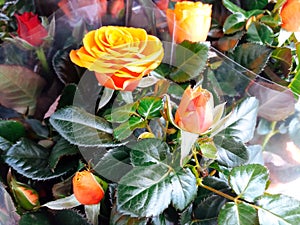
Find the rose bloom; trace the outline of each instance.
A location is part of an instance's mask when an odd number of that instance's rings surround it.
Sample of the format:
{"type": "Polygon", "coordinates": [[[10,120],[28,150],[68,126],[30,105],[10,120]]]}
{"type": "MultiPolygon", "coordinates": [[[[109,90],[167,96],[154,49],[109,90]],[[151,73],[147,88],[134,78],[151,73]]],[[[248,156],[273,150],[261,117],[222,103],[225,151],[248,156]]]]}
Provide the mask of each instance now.
{"type": "Polygon", "coordinates": [[[173,35],[176,43],[180,43],[185,40],[193,42],[205,41],[207,37],[210,28],[211,22],[212,6],[208,4],[204,4],[200,2],[183,1],[175,3],[175,10],[167,9],[166,13],[168,26],[171,34],[173,35]]]}
{"type": "Polygon", "coordinates": [[[73,191],[76,198],[81,204],[86,205],[97,204],[101,201],[104,196],[104,190],[96,179],[96,177],[89,171],[83,171],[81,172],[76,172],[75,176],[74,176],[72,181],[73,185],[73,191]]]}
{"type": "Polygon", "coordinates": [[[300,8],[300,0],[287,0],[284,4],[282,8],[281,7],[280,15],[282,23],[281,27],[288,31],[293,32],[300,32],[300,22],[299,18],[300,8]]]}
{"type": "Polygon", "coordinates": [[[20,15],[16,14],[15,16],[17,20],[17,25],[18,27],[17,32],[20,38],[21,38],[26,41],[33,46],[39,47],[44,41],[44,38],[47,37],[48,33],[46,29],[42,25],[39,19],[38,20],[38,15],[34,14],[31,12],[26,12],[20,15]]]}
{"type": "Polygon", "coordinates": [[[104,26],[99,29],[91,31],[84,36],[83,43],[83,47],[77,50],[72,50],[70,53],[70,57],[72,62],[82,67],[88,68],[91,71],[95,71],[96,78],[100,84],[111,89],[131,91],[135,89],[142,77],[146,75],[153,70],[160,64],[163,57],[163,47],[161,42],[156,36],[148,35],[144,29],[138,28],[111,26],[104,26]]]}
{"type": "Polygon", "coordinates": [[[175,123],[182,129],[189,132],[201,134],[208,130],[211,126],[213,122],[213,112],[214,108],[213,97],[211,93],[207,90],[200,87],[193,89],[189,86],[184,92],[182,98],[175,115],[175,123]]]}

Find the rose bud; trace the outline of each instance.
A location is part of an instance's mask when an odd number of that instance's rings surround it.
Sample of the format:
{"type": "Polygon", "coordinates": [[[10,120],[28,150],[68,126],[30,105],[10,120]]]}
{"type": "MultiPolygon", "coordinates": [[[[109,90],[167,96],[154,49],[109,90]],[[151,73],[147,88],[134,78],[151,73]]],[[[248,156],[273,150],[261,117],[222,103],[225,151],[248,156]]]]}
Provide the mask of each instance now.
{"type": "Polygon", "coordinates": [[[91,71],[95,71],[96,78],[101,85],[111,89],[118,90],[133,91],[137,86],[142,78],[160,65],[164,53],[162,43],[157,37],[147,34],[145,30],[140,28],[109,26],[104,26],[96,30],[91,31],[84,36],[83,41],[83,47],[77,50],[71,50],[70,55],[71,61],[81,67],[84,67],[91,71]]]}
{"type": "Polygon", "coordinates": [[[281,27],[290,32],[299,32],[300,30],[300,22],[299,18],[300,6],[300,0],[287,0],[284,4],[282,8],[281,7],[280,15],[282,23],[281,27]]]}
{"type": "Polygon", "coordinates": [[[44,37],[45,39],[48,35],[48,32],[44,26],[43,26],[38,18],[38,15],[34,14],[31,12],[26,12],[20,15],[16,14],[15,16],[17,20],[17,25],[18,27],[17,32],[20,38],[21,38],[26,41],[33,46],[37,47],[41,45],[44,41],[44,37]]]}
{"type": "Polygon", "coordinates": [[[12,192],[14,196],[16,201],[23,209],[27,210],[31,210],[40,205],[39,201],[39,197],[37,192],[29,186],[23,183],[16,181],[14,177],[12,176],[10,172],[9,171],[8,177],[8,181],[12,192]]]}
{"type": "Polygon", "coordinates": [[[207,90],[203,89],[199,86],[193,89],[189,86],[184,92],[182,98],[175,115],[175,122],[177,126],[186,131],[199,134],[203,133],[209,129],[213,122],[213,114],[214,108],[213,97],[211,93],[207,90]]]}
{"type": "Polygon", "coordinates": [[[168,26],[170,33],[174,36],[174,40],[176,43],[180,43],[185,40],[191,41],[192,42],[196,42],[205,41],[207,37],[210,28],[211,22],[212,6],[208,4],[204,4],[200,2],[183,1],[175,3],[175,9],[167,9],[166,13],[168,26]]]}
{"type": "Polygon", "coordinates": [[[75,176],[74,176],[72,181],[73,185],[73,191],[76,198],[81,204],[86,205],[98,204],[103,198],[105,192],[100,183],[104,183],[101,179],[94,175],[89,171],[84,171],[80,172],[76,172],[75,176]]]}

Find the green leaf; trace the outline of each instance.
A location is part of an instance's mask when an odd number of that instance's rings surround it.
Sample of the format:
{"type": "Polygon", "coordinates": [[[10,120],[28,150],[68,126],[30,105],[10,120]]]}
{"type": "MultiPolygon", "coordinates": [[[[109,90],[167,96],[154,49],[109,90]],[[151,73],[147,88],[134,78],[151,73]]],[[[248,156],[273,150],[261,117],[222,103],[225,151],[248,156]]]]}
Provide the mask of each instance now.
{"type": "Polygon", "coordinates": [[[252,203],[255,199],[263,194],[266,188],[268,180],[269,180],[269,174],[267,168],[259,164],[247,164],[249,165],[245,165],[233,168],[230,173],[229,179],[229,183],[232,188],[234,191],[239,197],[244,199],[252,203]]]}
{"type": "Polygon", "coordinates": [[[208,52],[210,46],[208,42],[204,42],[194,43],[187,41],[183,41],[180,45],[176,45],[175,54],[175,61],[171,65],[177,68],[168,75],[173,80],[177,82],[185,82],[190,80],[199,76],[199,75],[204,69],[206,65],[208,57],[208,52]]]}
{"type": "Polygon", "coordinates": [[[140,100],[137,110],[137,112],[147,120],[147,119],[158,118],[156,117],[161,117],[161,111],[163,108],[163,102],[161,98],[157,97],[149,96],[150,97],[145,97],[140,100]]]}
{"type": "Polygon", "coordinates": [[[170,157],[170,151],[168,145],[164,142],[158,139],[142,139],[134,145],[129,147],[131,150],[131,156],[132,164],[135,166],[146,166],[150,164],[158,163],[162,162],[166,160],[170,157]]]}
{"type": "Polygon", "coordinates": [[[54,200],[54,201],[47,202],[47,203],[43,205],[43,207],[47,207],[54,210],[59,210],[73,208],[78,206],[82,204],[76,199],[76,198],[74,194],[70,195],[70,196],[54,200]]]}
{"type": "Polygon", "coordinates": [[[292,119],[288,127],[289,135],[292,140],[295,144],[296,145],[299,147],[300,147],[300,141],[299,137],[300,131],[300,122],[299,118],[296,117],[292,119]]]}
{"type": "Polygon", "coordinates": [[[243,66],[255,73],[258,74],[262,71],[266,64],[272,52],[272,49],[264,45],[260,45],[253,43],[246,43],[238,46],[235,49],[230,57],[237,63],[238,63],[243,66]]]}
{"type": "Polygon", "coordinates": [[[99,160],[97,162],[93,168],[96,172],[107,179],[108,179],[114,182],[118,182],[122,177],[132,169],[132,167],[130,164],[130,148],[129,148],[125,146],[121,146],[110,150],[99,160]]]}
{"type": "Polygon", "coordinates": [[[50,120],[51,125],[57,130],[57,132],[72,144],[80,146],[89,146],[108,147],[115,146],[112,139],[111,132],[112,134],[112,129],[109,123],[104,119],[100,117],[91,114],[80,108],[73,106],[69,106],[69,107],[61,109],[51,115],[50,120]]]}
{"type": "Polygon", "coordinates": [[[288,75],[290,72],[292,65],[293,56],[292,51],[290,48],[286,47],[277,47],[272,53],[271,57],[276,60],[276,63],[280,64],[280,68],[284,77],[288,76],[288,75]]]}
{"type": "Polygon", "coordinates": [[[49,156],[49,165],[52,170],[54,170],[56,167],[60,159],[65,156],[74,155],[78,153],[79,153],[79,151],[77,147],[73,145],[72,145],[64,139],[62,138],[58,140],[58,141],[53,148],[49,156]]]}
{"type": "Polygon", "coordinates": [[[12,143],[4,138],[0,136],[0,150],[5,151],[7,151],[12,145],[12,143]]]}
{"type": "Polygon", "coordinates": [[[240,140],[245,143],[249,141],[253,138],[254,130],[255,130],[257,114],[258,110],[258,105],[259,103],[255,97],[247,98],[235,107],[232,112],[227,115],[227,116],[220,120],[219,124],[216,126],[212,132],[212,135],[216,134],[223,135],[220,132],[224,130],[224,135],[237,140],[240,140]]]}
{"type": "Polygon", "coordinates": [[[238,12],[244,14],[246,13],[246,11],[236,5],[229,0],[222,0],[223,5],[231,12],[233,13],[237,13],[238,12]]]}
{"type": "Polygon", "coordinates": [[[171,199],[172,197],[172,203],[175,208],[181,210],[185,209],[186,206],[196,197],[197,191],[196,179],[194,174],[188,169],[179,169],[181,170],[175,172],[174,176],[171,177],[172,189],[172,194],[171,199]]]}
{"type": "Polygon", "coordinates": [[[127,104],[116,108],[113,107],[111,113],[105,116],[106,119],[111,122],[119,123],[123,123],[129,120],[129,119],[135,112],[138,106],[138,103],[136,102],[134,103],[127,104]]]}
{"type": "Polygon", "coordinates": [[[29,212],[31,213],[26,213],[22,215],[20,222],[19,220],[19,225],[30,225],[34,224],[39,225],[52,225],[49,219],[49,214],[48,216],[46,212],[29,212]]]}
{"type": "Polygon", "coordinates": [[[16,207],[15,209],[14,203],[10,195],[6,190],[3,184],[0,181],[0,209],[1,207],[0,214],[0,224],[7,224],[8,220],[10,225],[17,225],[20,218],[19,214],[16,211],[16,207]]]}
{"type": "Polygon", "coordinates": [[[225,204],[225,205],[221,210],[218,219],[218,224],[227,225],[232,225],[230,224],[239,225],[257,225],[258,223],[257,213],[255,209],[251,206],[248,204],[243,202],[238,204],[231,202],[225,204]]]}
{"type": "Polygon", "coordinates": [[[98,111],[106,105],[111,99],[113,97],[114,91],[113,89],[107,88],[105,87],[103,90],[103,94],[102,92],[101,97],[98,105],[98,109],[97,109],[98,111]]]}
{"type": "MultiPolygon", "coordinates": [[[[295,92],[295,96],[298,100],[300,93],[300,65],[299,63],[296,69],[296,73],[295,76],[292,80],[288,87],[293,91],[294,94],[295,92]]],[[[300,56],[300,43],[298,43],[300,42],[296,43],[296,52],[298,60],[299,62],[300,56]]]]}
{"type": "Polygon", "coordinates": [[[42,90],[43,86],[45,85],[45,81],[37,74],[27,68],[19,66],[4,65],[0,65],[0,103],[8,108],[12,108],[18,112],[23,114],[28,111],[28,115],[33,115],[35,111],[36,107],[36,100],[42,90]]]}
{"type": "Polygon", "coordinates": [[[165,165],[159,164],[153,164],[146,167],[135,167],[120,180],[117,193],[117,203],[118,211],[127,215],[135,217],[145,217],[156,216],[162,213],[168,206],[171,202],[171,198],[172,188],[170,181],[170,172],[169,168],[165,165]]]}
{"type": "Polygon", "coordinates": [[[90,221],[92,224],[97,225],[98,225],[98,218],[100,214],[100,203],[96,204],[88,205],[84,205],[85,213],[86,216],[89,222],[90,221]]]}
{"type": "Polygon", "coordinates": [[[268,4],[268,0],[243,0],[243,7],[244,5],[246,10],[262,9],[268,4]]]}
{"type": "Polygon", "coordinates": [[[59,224],[64,225],[62,224],[82,225],[93,225],[87,221],[88,220],[74,210],[68,209],[64,209],[66,210],[59,210],[55,211],[55,213],[52,217],[54,220],[54,224],[59,224]]]}
{"type": "Polygon", "coordinates": [[[255,43],[262,45],[266,44],[268,45],[272,45],[274,38],[274,34],[272,29],[268,26],[264,24],[257,22],[252,22],[247,31],[247,41],[255,43]]]}
{"type": "Polygon", "coordinates": [[[71,171],[72,170],[76,169],[77,165],[73,160],[59,164],[54,171],[50,168],[48,159],[49,157],[49,150],[44,148],[41,146],[27,139],[21,139],[18,143],[14,145],[6,152],[5,157],[5,162],[19,173],[24,176],[35,180],[45,180],[59,177],[71,171]]]}
{"type": "Polygon", "coordinates": [[[133,117],[130,117],[129,121],[121,124],[121,125],[115,128],[114,129],[113,134],[114,132],[114,136],[117,140],[121,141],[127,138],[132,134],[135,129],[140,128],[145,128],[147,124],[147,121],[146,121],[142,118],[135,116],[131,116],[133,117]]]}
{"type": "Polygon", "coordinates": [[[217,161],[222,165],[224,165],[228,167],[232,167],[239,166],[247,162],[249,158],[247,150],[245,146],[241,141],[236,141],[234,138],[217,136],[214,139],[216,146],[218,150],[217,155],[217,161]]]}
{"type": "Polygon", "coordinates": [[[25,129],[22,123],[12,120],[0,120],[0,136],[7,140],[11,142],[15,142],[20,139],[20,138],[25,136],[25,129]]]}
{"type": "Polygon", "coordinates": [[[247,18],[241,13],[237,13],[239,12],[232,14],[226,18],[226,19],[223,26],[223,30],[225,34],[232,34],[239,31],[243,30],[244,27],[246,23],[247,18]]]}
{"type": "Polygon", "coordinates": [[[48,127],[42,124],[42,121],[35,119],[27,119],[29,118],[25,119],[26,123],[28,123],[33,131],[34,131],[37,136],[43,138],[47,139],[49,135],[49,131],[48,127]]]}
{"type": "Polygon", "coordinates": [[[279,194],[275,195],[266,194],[258,200],[258,204],[261,208],[258,211],[259,221],[261,225],[291,225],[300,224],[300,201],[288,196],[283,195],[279,194]]]}

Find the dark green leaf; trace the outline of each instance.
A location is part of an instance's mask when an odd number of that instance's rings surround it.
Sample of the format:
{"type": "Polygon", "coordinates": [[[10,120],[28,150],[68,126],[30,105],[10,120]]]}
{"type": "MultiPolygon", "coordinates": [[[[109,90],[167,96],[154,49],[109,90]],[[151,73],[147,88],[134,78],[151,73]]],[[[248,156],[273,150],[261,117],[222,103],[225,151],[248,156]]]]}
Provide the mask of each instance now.
{"type": "Polygon", "coordinates": [[[257,225],[258,223],[257,212],[253,207],[248,204],[243,202],[238,204],[231,202],[230,202],[225,204],[225,205],[221,210],[218,219],[218,224],[227,225],[232,225],[230,224],[239,225],[257,225]]]}
{"type": "MultiPolygon", "coordinates": [[[[218,215],[221,208],[227,201],[227,199],[216,194],[206,189],[200,187],[198,193],[196,200],[194,202],[194,208],[193,212],[196,220],[203,221],[195,224],[207,225],[204,223],[209,221],[212,222],[207,224],[216,224],[218,215]]],[[[203,184],[212,187],[217,190],[226,193],[230,192],[231,190],[230,188],[225,181],[215,177],[207,177],[203,179],[203,184]]]]}
{"type": "Polygon", "coordinates": [[[268,26],[264,24],[257,22],[252,22],[247,31],[247,41],[263,45],[265,44],[270,45],[272,45],[274,38],[274,34],[272,29],[268,26]]]}
{"type": "Polygon", "coordinates": [[[39,225],[53,225],[50,223],[49,216],[46,212],[29,212],[31,213],[27,213],[23,215],[22,216],[20,222],[19,220],[19,225],[34,225],[32,224],[39,225]]]}
{"type": "Polygon", "coordinates": [[[241,13],[234,13],[227,17],[227,18],[224,23],[223,28],[224,33],[227,34],[232,34],[241,30],[243,30],[244,27],[246,23],[247,18],[241,13]]]}
{"type": "Polygon", "coordinates": [[[246,18],[248,19],[253,16],[256,16],[260,14],[263,14],[265,12],[262,10],[255,9],[253,10],[247,11],[245,14],[246,18]]]}
{"type": "Polygon", "coordinates": [[[170,158],[170,151],[168,145],[164,142],[158,139],[142,139],[133,146],[129,146],[131,149],[131,156],[132,164],[135,166],[145,166],[150,164],[157,163],[165,161],[169,156],[170,158]]]}
{"type": "Polygon", "coordinates": [[[0,182],[0,209],[1,207],[0,214],[0,224],[6,225],[9,221],[9,225],[17,225],[20,218],[19,214],[16,211],[16,207],[15,209],[14,203],[10,195],[5,189],[4,185],[0,182]]]}
{"type": "Polygon", "coordinates": [[[110,225],[146,225],[148,221],[148,218],[143,218],[131,217],[127,215],[125,215],[117,211],[117,209],[116,205],[113,205],[110,217],[110,225]]]}
{"type": "Polygon", "coordinates": [[[108,122],[102,118],[91,114],[80,108],[73,106],[69,106],[69,107],[61,109],[51,115],[50,120],[51,125],[67,140],[72,144],[80,146],[94,146],[103,147],[114,146],[111,134],[113,130],[108,122]]]}
{"type": "Polygon", "coordinates": [[[113,132],[114,136],[117,140],[121,141],[127,138],[132,134],[135,129],[140,128],[145,128],[147,124],[147,120],[146,122],[143,118],[135,116],[131,116],[129,120],[128,121],[123,123],[119,126],[115,128],[114,128],[113,132]]]}
{"type": "Polygon", "coordinates": [[[265,225],[279,225],[277,224],[291,225],[300,224],[300,204],[299,200],[297,200],[291,197],[279,194],[275,195],[266,194],[258,200],[258,204],[261,208],[258,211],[259,220],[260,224],[265,225]]]}
{"type": "Polygon", "coordinates": [[[172,191],[172,203],[175,208],[181,210],[185,209],[190,202],[194,199],[197,193],[197,188],[195,175],[188,169],[181,169],[175,173],[173,177],[172,175],[171,181],[173,190],[172,191]]]}
{"type": "Polygon", "coordinates": [[[282,76],[287,77],[290,72],[292,65],[292,58],[293,56],[292,51],[290,48],[286,47],[277,47],[272,53],[271,57],[278,63],[280,67],[279,67],[282,72],[282,76]]]}
{"type": "Polygon", "coordinates": [[[262,9],[268,4],[268,0],[243,0],[243,7],[244,5],[246,10],[262,9]]]}
{"type": "MultiPolygon", "coordinates": [[[[295,76],[292,81],[289,85],[289,87],[293,92],[294,94],[295,92],[295,96],[298,100],[300,93],[300,65],[299,63],[296,69],[296,73],[295,76]]],[[[298,60],[299,62],[300,56],[300,43],[298,43],[300,42],[296,43],[296,52],[298,60]]]]}
{"type": "Polygon", "coordinates": [[[0,120],[0,136],[7,140],[11,142],[15,142],[20,139],[20,138],[25,136],[25,130],[24,126],[20,122],[12,120],[0,120]]]}
{"type": "Polygon", "coordinates": [[[77,163],[72,160],[65,162],[57,167],[55,171],[50,168],[48,159],[49,157],[49,150],[42,147],[27,139],[22,139],[18,143],[14,145],[6,152],[5,157],[5,162],[19,173],[29,178],[39,180],[43,180],[55,178],[63,175],[67,173],[77,167],[77,163]]]}
{"type": "Polygon", "coordinates": [[[63,156],[67,156],[72,155],[79,153],[79,151],[77,147],[73,145],[72,145],[64,139],[62,137],[55,145],[52,150],[49,157],[49,165],[52,170],[56,170],[55,169],[59,161],[63,156]]]}
{"type": "Polygon", "coordinates": [[[139,217],[143,217],[156,216],[162,213],[169,205],[171,201],[172,186],[170,182],[170,171],[168,167],[164,165],[160,164],[153,164],[146,167],[136,167],[128,173],[120,180],[117,193],[117,204],[118,210],[122,213],[132,216],[139,217]]]}
{"type": "Polygon", "coordinates": [[[296,145],[299,147],[300,147],[300,138],[299,140],[300,134],[300,122],[299,118],[295,117],[290,123],[288,128],[289,132],[289,135],[295,144],[296,145]]]}
{"type": "Polygon", "coordinates": [[[154,118],[162,116],[161,115],[161,111],[163,108],[163,102],[161,98],[157,97],[152,97],[145,97],[140,100],[137,110],[138,113],[146,119],[150,119],[154,118]]]}
{"type": "Polygon", "coordinates": [[[96,162],[95,161],[95,165],[93,168],[97,173],[105,178],[114,182],[118,182],[122,177],[132,169],[132,167],[130,164],[130,156],[129,154],[130,150],[127,146],[122,146],[117,148],[109,150],[104,156],[103,158],[96,162]]]}
{"type": "Polygon", "coordinates": [[[57,224],[66,225],[68,224],[73,225],[92,225],[92,224],[88,222],[86,218],[85,218],[77,212],[73,210],[67,209],[63,210],[59,210],[55,211],[53,218],[55,222],[53,223],[57,224]]]}
{"type": "Polygon", "coordinates": [[[264,45],[260,45],[253,43],[246,43],[236,47],[231,56],[232,59],[237,63],[238,63],[243,66],[255,73],[258,74],[262,71],[266,64],[271,54],[272,50],[272,49],[264,45]]]}
{"type": "Polygon", "coordinates": [[[247,164],[249,165],[245,165],[233,168],[230,173],[229,179],[229,183],[232,188],[239,197],[251,202],[252,202],[258,197],[262,195],[265,191],[269,178],[269,174],[267,168],[259,164],[247,164]]]}
{"type": "Polygon", "coordinates": [[[249,157],[246,146],[240,141],[236,141],[235,139],[228,137],[215,136],[215,143],[218,150],[217,155],[218,155],[217,160],[220,164],[228,167],[232,167],[239,166],[247,162],[249,158],[249,157]]]}
{"type": "Polygon", "coordinates": [[[26,119],[26,121],[30,126],[35,133],[40,137],[44,138],[48,138],[49,132],[48,127],[46,127],[46,126],[42,124],[42,122],[36,119],[26,119]]]}
{"type": "MultiPolygon", "coordinates": [[[[176,69],[169,74],[169,77],[173,80],[177,82],[185,82],[190,80],[199,76],[204,69],[206,65],[208,56],[209,44],[208,42],[197,43],[193,43],[188,41],[183,41],[180,45],[176,45],[176,48],[174,52],[169,54],[177,54],[173,56],[175,61],[171,63],[176,69]]],[[[174,46],[170,46],[171,49],[174,46]]]]}
{"type": "Polygon", "coordinates": [[[57,109],[59,109],[64,108],[64,107],[73,105],[74,96],[77,90],[77,85],[73,84],[69,84],[67,85],[66,85],[61,94],[58,104],[57,109]]]}
{"type": "Polygon", "coordinates": [[[106,116],[105,117],[108,121],[113,122],[119,123],[123,123],[127,121],[128,121],[131,116],[136,110],[138,106],[139,105],[135,102],[136,103],[132,103],[121,106],[116,108],[112,108],[112,112],[106,116]]]}

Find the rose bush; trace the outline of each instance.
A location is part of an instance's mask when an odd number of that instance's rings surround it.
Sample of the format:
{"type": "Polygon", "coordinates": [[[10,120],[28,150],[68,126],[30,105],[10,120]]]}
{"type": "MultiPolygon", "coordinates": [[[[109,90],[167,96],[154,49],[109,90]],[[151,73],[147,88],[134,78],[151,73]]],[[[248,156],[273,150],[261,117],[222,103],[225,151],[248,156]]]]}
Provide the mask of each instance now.
{"type": "Polygon", "coordinates": [[[16,14],[15,16],[17,20],[17,25],[18,27],[17,32],[20,38],[21,38],[26,41],[33,46],[37,47],[41,45],[45,41],[43,40],[47,37],[48,33],[46,29],[41,23],[38,18],[38,15],[35,14],[31,12],[26,12],[22,14],[16,14]]]}
{"type": "Polygon", "coordinates": [[[206,40],[210,27],[211,21],[212,6],[208,4],[204,4],[201,2],[197,2],[183,1],[175,3],[175,9],[167,9],[166,13],[168,25],[170,32],[174,37],[175,43],[180,43],[185,40],[188,40],[193,42],[204,41],[206,40]]]}
{"type": "Polygon", "coordinates": [[[214,106],[212,94],[208,90],[203,89],[199,86],[193,89],[189,86],[184,92],[182,98],[175,115],[175,123],[182,129],[189,132],[200,134],[208,130],[212,124],[213,120],[213,112],[214,106]]]}
{"type": "Polygon", "coordinates": [[[87,33],[83,40],[83,47],[77,50],[72,50],[70,53],[70,57],[73,62],[79,66],[87,68],[92,71],[95,71],[96,77],[100,84],[106,87],[117,90],[124,90],[131,91],[137,86],[142,77],[146,75],[157,67],[160,63],[163,57],[163,49],[161,41],[157,37],[147,34],[145,30],[139,28],[104,26],[97,30],[94,30],[87,33]]]}

